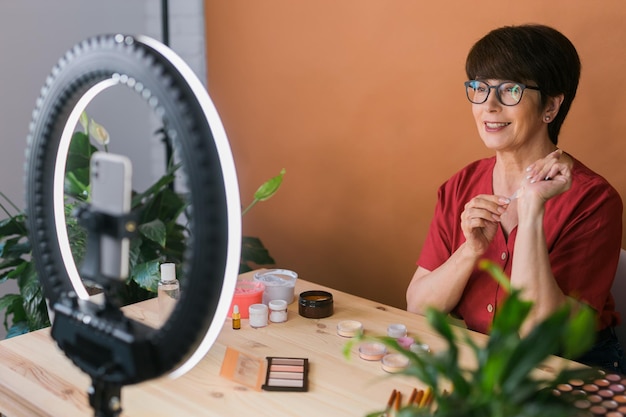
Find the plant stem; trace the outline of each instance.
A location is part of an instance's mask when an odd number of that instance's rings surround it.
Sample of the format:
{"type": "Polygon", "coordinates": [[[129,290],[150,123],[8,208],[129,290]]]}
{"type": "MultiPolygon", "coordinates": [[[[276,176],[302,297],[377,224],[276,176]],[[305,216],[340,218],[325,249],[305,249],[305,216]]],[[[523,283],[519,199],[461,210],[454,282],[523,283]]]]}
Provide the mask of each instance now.
{"type": "Polygon", "coordinates": [[[242,212],[242,217],[257,203],[261,200],[255,198],[242,212]]]}
{"type": "MultiPolygon", "coordinates": [[[[15,209],[15,211],[19,212],[20,210],[4,193],[0,192],[0,196],[7,202],[15,209]]],[[[6,214],[10,217],[12,217],[4,207],[3,205],[2,207],[6,214]]]]}

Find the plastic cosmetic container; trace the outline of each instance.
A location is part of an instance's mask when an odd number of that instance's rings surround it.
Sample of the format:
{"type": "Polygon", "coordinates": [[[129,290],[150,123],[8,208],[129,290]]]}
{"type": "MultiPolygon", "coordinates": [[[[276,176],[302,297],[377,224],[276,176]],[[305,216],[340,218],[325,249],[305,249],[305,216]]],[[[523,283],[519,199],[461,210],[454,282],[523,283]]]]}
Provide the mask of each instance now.
{"type": "Polygon", "coordinates": [[[337,332],[339,336],[351,338],[363,332],[363,326],[361,322],[353,320],[345,320],[337,323],[337,332]]]}
{"type": "Polygon", "coordinates": [[[411,345],[415,344],[414,343],[414,338],[406,336],[402,337],[396,338],[399,345],[405,349],[410,349],[411,345]]]}
{"type": "Polygon", "coordinates": [[[287,321],[287,315],[288,317],[287,308],[287,301],[280,299],[274,300],[269,301],[268,306],[270,311],[269,318],[270,322],[277,323],[281,323],[287,321]]]}
{"type": "Polygon", "coordinates": [[[386,355],[382,359],[382,369],[389,373],[395,373],[400,372],[408,367],[409,363],[409,359],[403,355],[398,353],[391,353],[386,355]]]}
{"type": "Polygon", "coordinates": [[[363,359],[369,361],[379,361],[384,357],[387,352],[387,350],[384,344],[377,342],[367,342],[359,345],[359,356],[363,359]]]}
{"type": "Polygon", "coordinates": [[[262,301],[264,304],[268,304],[272,300],[276,300],[280,299],[284,300],[289,304],[293,302],[294,298],[294,291],[295,285],[298,275],[296,272],[284,269],[272,269],[268,270],[260,271],[254,274],[254,281],[263,283],[266,286],[263,294],[262,301]]]}
{"type": "Polygon", "coordinates": [[[299,314],[304,317],[317,319],[331,316],[333,313],[333,297],[331,293],[324,291],[315,290],[311,291],[306,291],[300,294],[299,299],[299,314]]]}
{"type": "Polygon", "coordinates": [[[166,320],[170,315],[174,308],[180,296],[180,284],[176,276],[175,263],[164,263],[160,265],[161,276],[158,285],[158,303],[160,316],[162,320],[166,320]]]}
{"type": "Polygon", "coordinates": [[[407,336],[407,329],[406,325],[397,323],[396,323],[388,325],[387,334],[390,337],[394,338],[398,338],[407,336]]]}
{"type": "Polygon", "coordinates": [[[249,310],[249,306],[253,304],[261,303],[263,294],[265,288],[264,283],[246,280],[237,280],[234,294],[229,311],[229,317],[232,317],[232,312],[234,305],[238,305],[240,310],[241,318],[248,318],[249,310]]]}
{"type": "Polygon", "coordinates": [[[429,345],[421,343],[414,343],[410,345],[409,350],[418,355],[422,354],[426,354],[430,352],[430,348],[429,345]]]}
{"type": "Polygon", "coordinates": [[[249,323],[251,327],[256,328],[264,327],[268,325],[268,306],[264,304],[261,303],[257,304],[253,304],[249,306],[249,323]]]}

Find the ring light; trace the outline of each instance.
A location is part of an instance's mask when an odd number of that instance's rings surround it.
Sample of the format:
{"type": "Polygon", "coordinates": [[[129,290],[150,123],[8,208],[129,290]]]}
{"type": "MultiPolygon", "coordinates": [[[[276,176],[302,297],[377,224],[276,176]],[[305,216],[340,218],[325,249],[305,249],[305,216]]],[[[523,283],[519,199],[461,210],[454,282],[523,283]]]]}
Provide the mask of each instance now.
{"type": "Polygon", "coordinates": [[[35,108],[28,138],[26,173],[26,212],[37,272],[50,308],[54,314],[52,336],[70,359],[93,379],[89,400],[99,416],[120,415],[119,395],[122,385],[137,383],[166,374],[172,377],[179,377],[197,364],[212,346],[222,327],[233,295],[238,272],[241,246],[241,212],[235,167],[227,137],[217,112],[204,86],[182,59],[166,46],[151,38],[116,34],[93,37],[74,46],[57,64],[43,87],[35,108]],[[95,97],[112,86],[125,86],[136,92],[162,121],[185,170],[191,211],[189,222],[190,235],[183,265],[184,280],[180,301],[161,328],[154,329],[125,317],[120,310],[103,314],[92,307],[71,253],[65,222],[63,182],[69,146],[74,129],[82,112],[95,97]]]}

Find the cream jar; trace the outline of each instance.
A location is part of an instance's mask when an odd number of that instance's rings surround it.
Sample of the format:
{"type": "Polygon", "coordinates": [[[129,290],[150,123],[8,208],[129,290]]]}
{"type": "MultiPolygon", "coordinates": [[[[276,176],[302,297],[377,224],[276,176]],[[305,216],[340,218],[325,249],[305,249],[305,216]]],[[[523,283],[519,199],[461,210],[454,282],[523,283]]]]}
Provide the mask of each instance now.
{"type": "Polygon", "coordinates": [[[264,327],[268,325],[268,306],[264,304],[261,303],[257,304],[253,304],[249,306],[249,323],[251,327],[256,328],[264,327]]]}
{"type": "Polygon", "coordinates": [[[268,305],[270,313],[269,314],[269,318],[270,322],[277,323],[281,323],[287,321],[287,315],[288,317],[287,308],[287,300],[279,299],[269,301],[268,305]]]}

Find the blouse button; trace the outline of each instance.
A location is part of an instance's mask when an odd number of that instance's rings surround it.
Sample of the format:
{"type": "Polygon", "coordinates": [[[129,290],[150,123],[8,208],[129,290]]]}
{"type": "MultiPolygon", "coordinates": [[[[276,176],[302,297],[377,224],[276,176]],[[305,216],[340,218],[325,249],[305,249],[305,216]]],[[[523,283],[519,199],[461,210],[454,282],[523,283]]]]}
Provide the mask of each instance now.
{"type": "Polygon", "coordinates": [[[507,258],[507,254],[506,252],[502,252],[501,257],[502,260],[505,260],[507,258]]]}
{"type": "Polygon", "coordinates": [[[488,304],[487,307],[487,311],[490,313],[494,312],[493,311],[493,306],[492,304],[488,304]]]}

